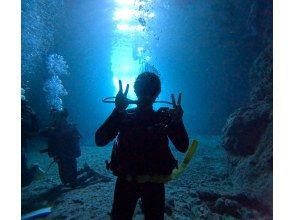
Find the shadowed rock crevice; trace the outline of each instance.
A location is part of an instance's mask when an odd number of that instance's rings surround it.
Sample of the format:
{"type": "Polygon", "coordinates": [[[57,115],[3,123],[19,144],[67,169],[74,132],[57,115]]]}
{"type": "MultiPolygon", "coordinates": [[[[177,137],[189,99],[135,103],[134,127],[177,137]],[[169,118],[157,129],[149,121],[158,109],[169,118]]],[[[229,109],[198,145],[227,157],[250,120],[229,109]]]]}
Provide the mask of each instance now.
{"type": "Polygon", "coordinates": [[[272,34],[272,16],[267,16],[272,6],[269,2],[264,9],[260,8],[264,3],[255,1],[250,16],[254,19],[256,24],[259,24],[259,34],[260,42],[263,42],[261,51],[253,63],[248,74],[249,81],[251,86],[250,97],[250,101],[247,106],[238,109],[230,115],[223,129],[222,141],[221,145],[226,150],[229,164],[230,174],[234,190],[243,194],[250,198],[254,198],[250,205],[266,216],[272,216],[273,196],[273,102],[273,59],[272,34]],[[254,11],[258,11],[262,14],[254,15],[254,11]],[[256,10],[253,10],[255,6],[256,10]]]}
{"type": "Polygon", "coordinates": [[[253,64],[249,75],[252,83],[251,97],[250,98],[251,102],[246,106],[235,111],[228,119],[223,130],[222,141],[222,145],[227,152],[230,166],[230,174],[232,181],[235,190],[244,193],[249,197],[254,198],[257,202],[252,203],[253,207],[255,204],[258,210],[268,216],[272,216],[273,184],[273,121],[273,109],[272,102],[273,98],[272,89],[272,48],[270,44],[262,51],[253,64]]]}

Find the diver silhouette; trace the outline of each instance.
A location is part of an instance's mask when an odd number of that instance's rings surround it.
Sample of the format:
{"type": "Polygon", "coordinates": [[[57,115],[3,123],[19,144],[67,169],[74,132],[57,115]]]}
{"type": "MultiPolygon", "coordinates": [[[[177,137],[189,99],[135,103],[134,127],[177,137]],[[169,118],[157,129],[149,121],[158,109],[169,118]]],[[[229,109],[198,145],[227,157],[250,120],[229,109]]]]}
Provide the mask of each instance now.
{"type": "Polygon", "coordinates": [[[51,111],[51,121],[48,127],[40,131],[40,135],[46,138],[49,146],[45,149],[40,151],[42,153],[48,153],[48,156],[54,158],[58,165],[59,175],[61,181],[64,185],[69,184],[74,189],[77,185],[77,158],[81,156],[80,141],[80,134],[75,125],[68,122],[67,118],[69,114],[66,109],[61,110],[53,109],[51,111]]]}
{"type": "Polygon", "coordinates": [[[96,145],[101,147],[106,145],[115,138],[111,160],[108,166],[117,177],[114,193],[114,198],[111,216],[114,219],[132,219],[133,214],[139,197],[142,202],[142,207],[145,218],[155,220],[164,218],[165,200],[165,188],[163,183],[149,181],[141,182],[137,180],[141,176],[148,177],[171,174],[172,170],[177,166],[177,162],[171,152],[168,138],[173,143],[177,150],[184,153],[188,150],[189,141],[187,133],[182,120],[183,112],[181,105],[181,93],[176,104],[173,93],[172,98],[173,109],[161,108],[157,111],[153,110],[153,104],[161,91],[161,83],[159,77],[155,74],[151,72],[143,72],[137,78],[134,85],[135,93],[138,99],[136,108],[128,109],[127,108],[131,101],[127,97],[129,85],[126,86],[126,89],[123,93],[122,83],[119,79],[119,91],[115,99],[115,108],[111,114],[96,132],[95,137],[96,145]]]}
{"type": "Polygon", "coordinates": [[[27,160],[26,150],[28,147],[28,140],[34,137],[35,137],[38,132],[39,127],[36,114],[35,113],[30,106],[27,100],[26,100],[25,96],[22,96],[21,101],[21,187],[24,187],[30,185],[40,170],[40,167],[36,164],[29,166],[27,160]]]}

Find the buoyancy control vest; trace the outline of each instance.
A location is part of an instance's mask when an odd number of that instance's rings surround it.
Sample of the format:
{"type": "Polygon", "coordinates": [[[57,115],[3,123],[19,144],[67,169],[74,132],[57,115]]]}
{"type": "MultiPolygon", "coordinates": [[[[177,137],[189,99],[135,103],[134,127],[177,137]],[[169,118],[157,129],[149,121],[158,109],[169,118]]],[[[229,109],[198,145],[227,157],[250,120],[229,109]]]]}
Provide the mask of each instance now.
{"type": "Polygon", "coordinates": [[[76,127],[72,124],[68,124],[67,126],[62,128],[54,128],[45,133],[45,135],[48,139],[48,147],[46,151],[48,152],[49,157],[64,158],[77,158],[81,156],[80,141],[80,135],[76,127]]]}
{"type": "Polygon", "coordinates": [[[135,109],[128,109],[120,125],[119,133],[115,139],[113,146],[110,162],[106,161],[106,167],[111,170],[115,176],[124,176],[129,175],[133,176],[146,175],[168,175],[172,173],[173,169],[177,167],[177,162],[172,153],[168,145],[168,126],[170,126],[171,120],[168,108],[161,108],[157,111],[152,110],[144,111],[138,111],[135,109]]]}

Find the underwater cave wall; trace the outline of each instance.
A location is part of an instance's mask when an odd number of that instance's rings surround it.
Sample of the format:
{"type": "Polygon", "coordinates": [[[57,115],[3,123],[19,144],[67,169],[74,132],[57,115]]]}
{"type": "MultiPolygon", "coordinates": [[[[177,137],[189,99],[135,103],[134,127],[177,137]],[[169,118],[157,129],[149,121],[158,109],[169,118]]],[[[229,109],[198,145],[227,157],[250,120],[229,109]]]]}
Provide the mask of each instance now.
{"type": "Polygon", "coordinates": [[[248,76],[251,88],[250,93],[250,102],[245,106],[240,108],[230,115],[223,129],[222,142],[222,146],[226,149],[230,166],[230,172],[234,187],[236,191],[241,192],[258,201],[259,205],[255,204],[256,208],[263,212],[266,215],[272,216],[273,182],[273,83],[273,66],[272,25],[272,1],[253,1],[251,7],[248,17],[248,24],[254,33],[261,46],[260,52],[255,59],[248,74],[248,76]]]}

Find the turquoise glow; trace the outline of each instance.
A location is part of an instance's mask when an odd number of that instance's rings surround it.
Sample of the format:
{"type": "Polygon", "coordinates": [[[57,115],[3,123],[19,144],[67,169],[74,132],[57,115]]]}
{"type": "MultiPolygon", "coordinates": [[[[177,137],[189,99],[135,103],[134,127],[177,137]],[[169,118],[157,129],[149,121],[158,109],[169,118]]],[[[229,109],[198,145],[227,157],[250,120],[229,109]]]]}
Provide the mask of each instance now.
{"type": "Polygon", "coordinates": [[[115,95],[118,91],[118,80],[122,80],[124,90],[128,83],[130,87],[128,97],[132,99],[136,98],[133,86],[137,76],[144,65],[152,61],[150,50],[148,47],[148,40],[149,34],[146,28],[148,27],[148,20],[155,18],[155,13],[151,11],[147,8],[151,5],[151,0],[140,1],[134,0],[116,0],[116,6],[113,11],[112,19],[115,25],[113,31],[114,35],[111,57],[111,68],[113,75],[113,83],[115,87],[115,95]]]}
{"type": "Polygon", "coordinates": [[[125,88],[127,83],[131,86],[130,87],[128,95],[129,98],[135,98],[135,95],[133,87],[136,76],[137,76],[140,69],[140,65],[138,60],[134,60],[132,56],[133,50],[132,52],[132,47],[124,46],[120,47],[113,48],[111,60],[112,66],[112,68],[111,69],[113,73],[113,82],[116,89],[115,94],[117,93],[119,89],[118,84],[118,79],[122,80],[123,88],[125,88]]]}

